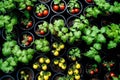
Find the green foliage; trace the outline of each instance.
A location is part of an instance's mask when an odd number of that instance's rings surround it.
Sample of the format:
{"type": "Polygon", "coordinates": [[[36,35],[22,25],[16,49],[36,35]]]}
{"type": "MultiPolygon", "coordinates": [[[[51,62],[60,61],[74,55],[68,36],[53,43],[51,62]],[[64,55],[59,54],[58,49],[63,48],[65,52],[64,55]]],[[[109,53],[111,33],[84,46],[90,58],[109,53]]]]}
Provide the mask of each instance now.
{"type": "Polygon", "coordinates": [[[38,51],[46,53],[46,52],[50,51],[50,46],[49,42],[45,39],[39,39],[34,41],[35,45],[35,49],[38,51]]]}
{"type": "Polygon", "coordinates": [[[36,11],[34,12],[38,13],[41,13],[48,8],[43,4],[42,3],[36,6],[36,11]]]}

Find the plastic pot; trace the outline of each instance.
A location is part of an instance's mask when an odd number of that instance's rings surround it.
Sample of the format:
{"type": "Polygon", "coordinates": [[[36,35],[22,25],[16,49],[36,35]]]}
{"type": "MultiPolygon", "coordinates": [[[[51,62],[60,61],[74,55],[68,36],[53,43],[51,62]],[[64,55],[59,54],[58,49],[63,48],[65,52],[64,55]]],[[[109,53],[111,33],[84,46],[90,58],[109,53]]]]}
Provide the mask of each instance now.
{"type": "Polygon", "coordinates": [[[30,30],[34,27],[35,21],[34,17],[32,16],[31,15],[29,19],[24,16],[20,16],[22,17],[19,24],[19,28],[22,30],[30,30]]]}
{"type": "Polygon", "coordinates": [[[69,28],[74,24],[74,20],[77,19],[79,19],[79,17],[74,15],[67,18],[67,27],[69,28]]]}
{"type": "Polygon", "coordinates": [[[30,32],[26,31],[24,32],[23,32],[19,35],[18,40],[18,44],[23,48],[28,48],[32,46],[35,39],[33,34],[30,32]]]}
{"type": "MultiPolygon", "coordinates": [[[[50,9],[48,5],[44,3],[39,3],[35,5],[33,11],[34,16],[38,19],[44,19],[48,17],[50,13],[50,9]],[[36,10],[39,5],[43,5],[48,9],[43,10],[42,12],[40,11],[41,12],[36,12],[36,10]]],[[[42,8],[38,9],[41,10],[41,9],[42,8]]]]}
{"type": "Polygon", "coordinates": [[[78,47],[70,47],[67,52],[67,57],[70,62],[75,62],[75,61],[78,61],[81,60],[81,51],[80,51],[80,58],[79,57],[77,57],[78,55],[75,56],[76,52],[74,52],[73,54],[69,54],[70,51],[74,50],[75,48],[78,48],[80,50],[78,47]],[[74,55],[72,56],[72,55],[74,55]],[[74,57],[73,56],[74,56],[74,57]]]}
{"type": "Polygon", "coordinates": [[[52,38],[51,51],[52,56],[56,57],[59,56],[63,56],[65,54],[66,50],[66,45],[60,41],[55,39],[56,38],[52,38]]]}
{"type": "Polygon", "coordinates": [[[66,70],[67,66],[66,60],[64,58],[60,57],[55,57],[52,61],[50,65],[52,71],[56,73],[60,72],[64,72],[66,70]],[[63,66],[64,63],[65,66],[63,66]],[[62,60],[60,60],[61,58],[62,60]],[[63,59],[64,59],[65,60],[63,60],[63,59]],[[57,60],[58,60],[58,61],[57,62],[57,60]],[[61,63],[62,63],[62,64],[61,65],[61,63]],[[61,67],[60,68],[60,66],[61,66],[61,67]]]}
{"type": "Polygon", "coordinates": [[[100,75],[101,69],[100,65],[96,63],[92,62],[88,62],[90,63],[87,63],[85,67],[86,71],[86,73],[88,76],[95,77],[99,75],[100,75]]]}
{"type": "Polygon", "coordinates": [[[33,69],[38,71],[47,70],[49,69],[50,60],[47,56],[43,55],[41,55],[37,57],[36,58],[34,61],[33,65],[33,69]]]}
{"type": "MultiPolygon", "coordinates": [[[[45,21],[40,21],[36,23],[34,29],[34,33],[39,37],[45,37],[49,35],[49,32],[48,27],[46,28],[47,32],[43,31],[45,30],[40,30],[38,25],[42,25],[44,22],[45,21]]],[[[43,27],[41,26],[43,29],[44,27],[43,25],[43,27]]]]}
{"type": "Polygon", "coordinates": [[[61,0],[60,3],[63,3],[61,4],[65,6],[60,6],[59,4],[54,4],[54,1],[51,1],[50,7],[53,12],[59,14],[64,13],[67,7],[66,6],[67,6],[65,0],[61,0]],[[57,5],[57,9],[56,7],[57,5]],[[54,6],[55,6],[55,7],[54,8],[54,6]]]}
{"type": "Polygon", "coordinates": [[[50,23],[52,23],[53,24],[55,20],[59,20],[60,19],[64,20],[65,26],[66,24],[66,20],[64,16],[63,15],[55,14],[57,15],[53,15],[50,19],[50,23]]]}
{"type": "Polygon", "coordinates": [[[16,80],[10,75],[5,75],[1,77],[0,80],[16,80]]]}
{"type": "MultiPolygon", "coordinates": [[[[69,8],[68,6],[67,9],[67,13],[70,15],[80,15],[81,11],[82,13],[83,7],[83,6],[81,2],[79,1],[77,1],[78,5],[79,3],[80,9],[77,13],[73,12],[72,14],[69,10],[69,8]]],[[[69,1],[67,4],[67,6],[69,5],[69,1]]]]}
{"type": "Polygon", "coordinates": [[[21,80],[21,77],[23,79],[27,78],[27,80],[34,80],[34,73],[32,69],[28,67],[24,67],[20,69],[19,69],[17,73],[17,80],[21,80]],[[28,76],[27,77],[27,75],[28,75],[28,76]]]}

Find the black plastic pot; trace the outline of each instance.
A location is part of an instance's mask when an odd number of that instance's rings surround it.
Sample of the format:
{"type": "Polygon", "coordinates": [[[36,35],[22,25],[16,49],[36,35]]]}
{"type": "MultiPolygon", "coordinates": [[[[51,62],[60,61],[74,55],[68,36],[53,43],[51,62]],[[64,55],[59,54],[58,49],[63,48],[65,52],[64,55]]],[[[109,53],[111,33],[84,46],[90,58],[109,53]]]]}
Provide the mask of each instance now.
{"type": "Polygon", "coordinates": [[[58,74],[54,74],[51,80],[59,80],[59,77],[64,77],[66,75],[62,73],[56,73],[58,74]]]}
{"type": "MultiPolygon", "coordinates": [[[[53,12],[59,14],[64,13],[67,7],[65,0],[61,0],[61,3],[64,3],[65,8],[63,9],[65,10],[60,10],[60,6],[56,12],[53,8],[54,5],[56,5],[58,4],[54,4],[54,1],[51,1],[50,7],[53,12]]],[[[60,5],[58,5],[58,6],[59,6],[60,5]]]]}
{"type": "Polygon", "coordinates": [[[87,75],[90,77],[95,77],[99,75],[100,75],[101,71],[101,68],[99,64],[92,62],[88,63],[85,65],[85,67],[86,71],[85,69],[87,75]],[[92,69],[90,73],[89,71],[95,63],[96,66],[97,64],[97,68],[94,70],[92,69]]]}
{"type": "MultiPolygon", "coordinates": [[[[83,9],[83,6],[81,2],[80,1],[76,1],[79,3],[80,7],[80,11],[77,13],[73,13],[75,14],[70,13],[68,6],[67,8],[67,13],[70,15],[80,15],[83,9]]],[[[68,1],[67,6],[69,3],[68,1]]]]}
{"type": "MultiPolygon", "coordinates": [[[[58,66],[59,62],[57,65],[54,64],[54,60],[56,59],[60,60],[59,59],[63,57],[55,57],[52,61],[50,65],[51,70],[56,73],[63,72],[67,69],[64,70],[62,69],[58,66]]],[[[66,64],[67,67],[67,64],[66,59],[64,63],[66,64]]]]}
{"type": "MultiPolygon", "coordinates": [[[[24,77],[27,73],[28,77],[27,80],[34,80],[34,73],[32,69],[28,67],[24,67],[20,69],[19,69],[17,73],[17,80],[21,80],[21,76],[22,78],[21,74],[23,74],[24,77]],[[23,73],[20,71],[25,71],[23,73]]],[[[23,77],[22,79],[24,79],[23,77]]]]}
{"type": "Polygon", "coordinates": [[[117,65],[118,65],[118,61],[116,57],[116,60],[115,57],[109,56],[105,56],[104,58],[103,56],[102,64],[102,68],[104,71],[105,72],[111,71],[115,70],[117,65]],[[107,67],[107,63],[108,65],[110,68],[107,67]],[[112,61],[115,63],[110,63],[112,61]],[[105,60],[106,64],[104,62],[105,60]],[[109,69],[110,69],[110,70],[109,71],[109,69]]]}
{"type": "Polygon", "coordinates": [[[47,32],[43,33],[45,34],[40,34],[40,32],[36,30],[38,30],[38,25],[42,24],[44,21],[40,21],[36,23],[34,27],[34,33],[39,37],[45,37],[49,35],[49,30],[47,28],[47,32]]]}
{"type": "Polygon", "coordinates": [[[69,28],[74,24],[74,20],[77,19],[79,19],[79,17],[74,15],[67,18],[67,27],[69,28]]]}
{"type": "Polygon", "coordinates": [[[53,15],[50,19],[50,23],[52,23],[53,24],[55,20],[59,20],[60,19],[64,20],[65,26],[66,24],[66,20],[64,16],[59,14],[55,14],[57,15],[53,15]]]}
{"type": "Polygon", "coordinates": [[[94,5],[92,4],[88,5],[83,9],[83,15],[86,16],[86,9],[90,7],[94,7],[94,5]]]}
{"type": "Polygon", "coordinates": [[[17,39],[17,32],[16,31],[18,30],[13,30],[12,32],[8,33],[6,33],[4,28],[2,28],[1,35],[3,39],[3,40],[16,39],[17,39]],[[6,37],[6,34],[10,36],[6,37]]]}
{"type": "MultiPolygon", "coordinates": [[[[42,71],[42,66],[40,65],[45,64],[47,65],[47,71],[49,68],[49,63],[48,65],[45,61],[42,63],[40,62],[40,58],[48,58],[48,57],[42,54],[41,55],[36,57],[33,64],[34,66],[34,64],[38,64],[39,66],[37,70],[38,71],[42,71]]],[[[36,70],[35,68],[34,70],[36,70]]]]}
{"type": "Polygon", "coordinates": [[[38,19],[45,19],[49,16],[50,12],[50,7],[45,3],[39,3],[35,5],[33,11],[34,16],[38,19]],[[36,8],[39,4],[40,5],[41,4],[45,5],[45,6],[47,9],[48,11],[48,13],[45,17],[42,13],[43,16],[39,17],[38,15],[37,17],[36,8]]]}
{"type": "Polygon", "coordinates": [[[60,41],[58,40],[54,37],[53,37],[51,42],[51,55],[55,57],[60,56],[60,57],[64,56],[64,55],[66,52],[66,45],[60,41]],[[64,45],[64,48],[62,50],[60,47],[56,49],[56,48],[53,47],[54,42],[55,43],[62,44],[64,45]],[[53,52],[52,51],[56,51],[59,52],[59,55],[55,56],[53,52]]]}
{"type": "MultiPolygon", "coordinates": [[[[67,54],[68,55],[66,55],[69,61],[71,62],[80,61],[82,58],[81,54],[80,55],[81,57],[80,58],[76,57],[75,57],[73,60],[69,54],[69,51],[73,49],[77,48],[79,47],[72,47],[68,49],[67,54]]],[[[81,51],[79,52],[81,53],[81,51]]],[[[79,48],[79,50],[80,50],[80,49],[79,48]]],[[[74,54],[75,54],[75,53],[74,52],[74,54]]]]}
{"type": "Polygon", "coordinates": [[[52,0],[37,0],[41,3],[48,3],[52,0]]]}
{"type": "Polygon", "coordinates": [[[22,32],[18,37],[18,44],[23,48],[28,48],[32,46],[35,39],[34,35],[30,32],[26,31],[22,32]],[[26,36],[28,40],[23,39],[23,35],[27,35],[26,36]],[[24,45],[24,42],[22,45],[22,40],[25,40],[26,41],[24,45]],[[31,40],[30,38],[30,42],[29,40],[28,36],[29,38],[29,36],[33,38],[31,40]]]}
{"type": "Polygon", "coordinates": [[[67,71],[68,71],[67,74],[67,75],[71,75],[74,76],[74,80],[77,80],[75,78],[75,74],[79,74],[80,75],[80,79],[78,80],[85,80],[83,79],[84,77],[83,78],[84,70],[82,63],[78,61],[75,62],[71,63],[68,65],[67,71]],[[76,62],[80,64],[80,68],[76,68],[76,64],[75,66],[76,62]],[[69,71],[69,70],[73,69],[74,69],[73,73],[71,74],[68,73],[69,71]],[[77,69],[78,72],[76,72],[77,69]]]}
{"type": "Polygon", "coordinates": [[[19,28],[22,30],[30,30],[34,27],[35,21],[34,17],[32,16],[30,16],[30,19],[28,19],[24,16],[20,16],[22,17],[20,21],[21,23],[19,23],[19,28]],[[24,21],[22,22],[22,19],[27,19],[28,21],[27,25],[23,23],[26,21],[24,21]]]}
{"type": "Polygon", "coordinates": [[[10,75],[5,75],[1,77],[0,80],[16,80],[10,75]]]}

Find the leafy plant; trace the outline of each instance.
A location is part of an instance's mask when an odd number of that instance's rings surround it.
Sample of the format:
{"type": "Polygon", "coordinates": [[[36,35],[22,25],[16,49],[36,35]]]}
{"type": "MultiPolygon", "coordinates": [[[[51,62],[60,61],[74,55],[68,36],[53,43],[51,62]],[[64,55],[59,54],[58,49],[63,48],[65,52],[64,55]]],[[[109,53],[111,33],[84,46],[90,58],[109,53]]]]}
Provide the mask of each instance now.
{"type": "Polygon", "coordinates": [[[42,17],[47,16],[49,12],[48,9],[45,4],[41,3],[42,4],[38,4],[35,9],[35,13],[36,13],[38,17],[42,17]]]}
{"type": "Polygon", "coordinates": [[[46,52],[50,51],[50,46],[49,42],[45,39],[39,39],[34,41],[36,51],[37,51],[40,52],[38,51],[42,52],[46,53],[46,52]]]}
{"type": "Polygon", "coordinates": [[[52,7],[54,11],[63,11],[64,10],[66,6],[64,2],[65,1],[59,0],[53,0],[53,6],[52,7]]]}
{"type": "Polygon", "coordinates": [[[68,3],[68,9],[70,13],[75,14],[79,12],[81,7],[79,3],[78,4],[78,0],[70,0],[68,3]]]}
{"type": "Polygon", "coordinates": [[[81,54],[79,53],[81,53],[79,48],[75,47],[76,48],[71,48],[68,52],[68,57],[74,61],[75,60],[77,59],[75,58],[81,58],[81,54]]]}
{"type": "Polygon", "coordinates": [[[37,29],[36,29],[35,33],[39,35],[44,35],[48,33],[48,29],[49,25],[48,22],[44,21],[43,22],[37,25],[37,29]]]}

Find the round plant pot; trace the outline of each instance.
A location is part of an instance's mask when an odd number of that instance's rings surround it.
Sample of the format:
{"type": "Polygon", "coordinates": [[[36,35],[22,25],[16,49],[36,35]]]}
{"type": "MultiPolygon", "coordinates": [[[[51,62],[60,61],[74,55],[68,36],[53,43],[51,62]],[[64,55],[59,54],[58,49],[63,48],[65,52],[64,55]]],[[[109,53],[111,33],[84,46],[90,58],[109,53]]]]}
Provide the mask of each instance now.
{"type": "Polygon", "coordinates": [[[51,80],[59,80],[60,77],[64,77],[66,75],[62,73],[57,73],[55,74],[54,74],[51,80]]]}
{"type": "Polygon", "coordinates": [[[92,62],[91,63],[87,63],[85,67],[86,71],[86,73],[88,76],[95,77],[99,75],[101,71],[100,69],[101,69],[100,65],[96,63],[92,62]]]}
{"type": "Polygon", "coordinates": [[[87,6],[86,6],[83,11],[83,15],[86,16],[86,9],[91,7],[95,7],[93,6],[95,5],[91,4],[87,6]]]}
{"type": "Polygon", "coordinates": [[[84,72],[83,65],[81,63],[77,62],[72,62],[74,63],[70,63],[68,67],[68,68],[67,72],[68,70],[67,75],[70,75],[74,77],[73,79],[76,80],[78,79],[75,79],[75,76],[76,74],[81,76],[78,78],[81,78],[77,80],[83,80],[83,76],[84,72]],[[80,66],[78,66],[79,63],[80,66]],[[77,63],[77,67],[76,65],[77,63]]]}
{"type": "Polygon", "coordinates": [[[16,31],[18,30],[13,30],[13,31],[9,33],[6,33],[4,28],[2,28],[1,35],[3,39],[4,40],[17,39],[17,34],[16,31]],[[7,34],[8,36],[5,35],[7,34]]]}
{"type": "MultiPolygon", "coordinates": [[[[34,16],[38,19],[44,19],[48,17],[50,13],[50,9],[48,5],[44,3],[39,3],[35,5],[33,11],[34,16]],[[36,10],[39,5],[40,5],[44,6],[43,5],[48,9],[45,9],[45,10],[41,12],[40,10],[40,12],[36,12],[36,10]]],[[[41,9],[42,8],[38,9],[41,10],[41,9]]]]}
{"type": "Polygon", "coordinates": [[[115,70],[118,63],[116,62],[118,62],[116,57],[116,60],[114,57],[110,56],[105,56],[104,58],[103,56],[102,64],[103,70],[106,72],[113,70],[115,70]]]}
{"type": "Polygon", "coordinates": [[[49,59],[50,60],[47,56],[43,55],[41,55],[37,57],[36,58],[34,61],[33,65],[33,69],[39,71],[44,70],[48,70],[50,62],[51,61],[46,60],[49,59]],[[42,65],[45,64],[45,66],[43,68],[42,65]],[[46,67],[48,68],[45,68],[46,67]]]}
{"type": "Polygon", "coordinates": [[[65,26],[66,24],[66,20],[64,16],[63,15],[55,14],[57,15],[53,15],[50,19],[50,23],[52,23],[53,24],[55,20],[59,20],[60,19],[64,20],[65,26]]]}
{"type": "Polygon", "coordinates": [[[81,51],[80,54],[80,58],[77,57],[79,55],[75,55],[77,56],[75,57],[73,57],[71,56],[77,53],[78,52],[73,52],[75,53],[70,55],[69,53],[71,50],[74,51],[72,49],[78,48],[80,50],[78,47],[72,47],[68,49],[67,53],[67,57],[70,62],[78,61],[81,60],[81,51]]]}
{"type": "Polygon", "coordinates": [[[67,18],[67,27],[69,28],[74,24],[74,20],[77,19],[79,19],[79,17],[74,15],[67,18]]]}
{"type": "Polygon", "coordinates": [[[66,8],[66,4],[65,0],[61,0],[60,3],[63,5],[61,6],[58,4],[54,4],[54,1],[51,1],[50,7],[53,12],[59,14],[64,13],[67,7],[66,8]]]}
{"type": "Polygon", "coordinates": [[[5,75],[1,77],[0,80],[16,80],[10,75],[5,75]]]}
{"type": "MultiPolygon", "coordinates": [[[[79,1],[76,2],[80,5],[79,13],[78,11],[77,13],[73,12],[72,13],[69,11],[69,7],[67,7],[67,13],[70,15],[80,15],[81,11],[82,13],[83,7],[83,6],[81,2],[79,1]]],[[[69,3],[68,1],[68,3],[67,6],[69,3]]]]}
{"type": "Polygon", "coordinates": [[[29,19],[25,18],[27,17],[21,16],[22,17],[20,21],[19,28],[22,30],[30,30],[34,27],[35,21],[34,17],[32,16],[31,15],[29,19]]]}
{"type": "Polygon", "coordinates": [[[88,4],[94,4],[94,0],[86,0],[84,1],[88,4]]]}
{"type": "MultiPolygon", "coordinates": [[[[49,35],[49,31],[47,27],[47,32],[43,31],[45,30],[40,30],[38,25],[42,25],[44,21],[40,21],[36,23],[34,27],[34,33],[39,37],[45,37],[49,35]]],[[[44,27],[43,25],[43,27],[41,26],[43,29],[44,27]]]]}
{"type": "Polygon", "coordinates": [[[23,48],[28,48],[32,46],[35,38],[34,39],[34,35],[30,32],[27,31],[23,32],[19,35],[18,40],[18,44],[23,48]]]}
{"type": "Polygon", "coordinates": [[[65,44],[60,41],[59,41],[54,38],[52,38],[51,51],[52,56],[57,57],[57,56],[61,56],[61,57],[65,54],[66,50],[66,48],[65,44]],[[56,54],[55,55],[55,53],[56,53],[56,54]]]}
{"type": "Polygon", "coordinates": [[[52,61],[50,65],[52,71],[56,73],[60,72],[64,72],[66,70],[67,66],[67,63],[65,59],[63,58],[64,59],[64,63],[66,66],[65,68],[64,66],[64,69],[60,67],[59,68],[59,64],[61,66],[63,66],[63,64],[61,64],[60,59],[63,57],[56,57],[52,60],[52,61]],[[58,63],[55,63],[55,60],[59,60],[58,62],[56,61],[58,63]]]}
{"type": "Polygon", "coordinates": [[[44,3],[48,3],[52,0],[38,0],[39,2],[44,3]]]}
{"type": "Polygon", "coordinates": [[[34,73],[32,69],[28,67],[24,67],[20,69],[19,69],[17,73],[17,80],[21,80],[22,79],[20,78],[25,79],[25,76],[28,75],[26,78],[28,79],[26,80],[34,80],[34,73]]]}

